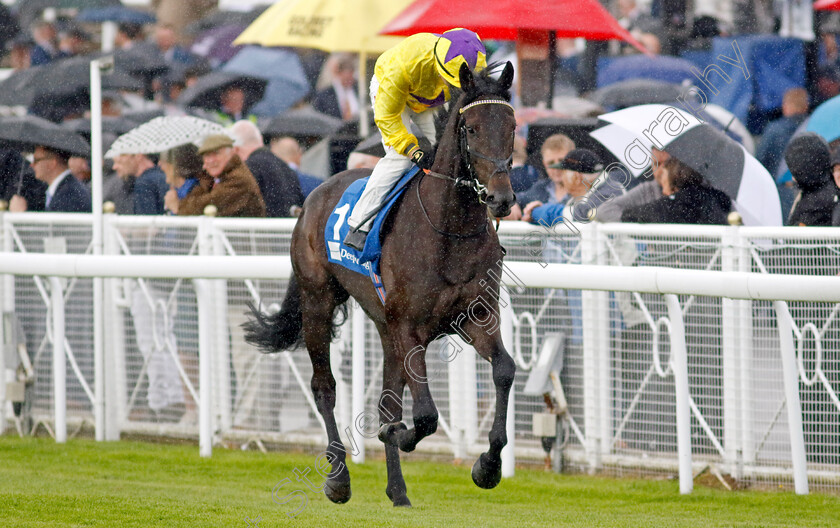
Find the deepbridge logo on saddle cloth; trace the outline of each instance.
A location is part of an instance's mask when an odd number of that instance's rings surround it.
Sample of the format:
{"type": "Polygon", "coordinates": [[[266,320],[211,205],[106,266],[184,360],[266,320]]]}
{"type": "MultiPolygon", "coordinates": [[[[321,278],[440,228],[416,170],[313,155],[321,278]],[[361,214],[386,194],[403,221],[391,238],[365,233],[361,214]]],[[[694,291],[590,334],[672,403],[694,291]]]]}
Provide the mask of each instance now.
{"type": "Polygon", "coordinates": [[[351,212],[361,195],[369,178],[363,178],[352,183],[345,191],[332,212],[326,224],[325,231],[326,248],[329,261],[336,263],[350,270],[370,277],[373,283],[381,302],[385,303],[386,293],[381,280],[379,264],[381,253],[381,243],[380,238],[381,228],[389,212],[396,201],[405,190],[409,181],[420,171],[416,166],[405,173],[388,195],[384,201],[384,205],[375,218],[366,240],[364,251],[360,252],[343,244],[344,239],[349,231],[347,220],[351,212]]]}

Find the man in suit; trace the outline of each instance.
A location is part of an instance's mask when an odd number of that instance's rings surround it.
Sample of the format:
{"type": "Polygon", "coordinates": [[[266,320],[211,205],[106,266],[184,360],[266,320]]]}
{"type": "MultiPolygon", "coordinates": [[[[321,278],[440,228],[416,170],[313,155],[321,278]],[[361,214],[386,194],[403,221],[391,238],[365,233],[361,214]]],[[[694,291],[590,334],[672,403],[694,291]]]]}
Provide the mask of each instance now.
{"type": "Polygon", "coordinates": [[[331,86],[317,93],[312,103],[313,109],[328,115],[345,120],[356,118],[359,113],[358,97],[356,89],[355,63],[351,55],[345,55],[336,60],[333,70],[333,81],[331,86]]]}
{"type": "Polygon", "coordinates": [[[256,125],[248,121],[242,120],[234,124],[230,130],[235,139],[234,151],[245,163],[258,183],[265,202],[267,217],[292,217],[291,206],[301,206],[304,200],[296,173],[282,160],[265,147],[263,137],[256,125]]]}
{"type": "MultiPolygon", "coordinates": [[[[47,184],[45,212],[91,212],[92,207],[90,194],[82,183],[72,176],[68,163],[71,154],[53,148],[42,146],[36,146],[31,164],[37,179],[47,184]]],[[[23,212],[28,210],[28,202],[23,196],[15,195],[10,202],[9,210],[13,212],[23,212]]]]}

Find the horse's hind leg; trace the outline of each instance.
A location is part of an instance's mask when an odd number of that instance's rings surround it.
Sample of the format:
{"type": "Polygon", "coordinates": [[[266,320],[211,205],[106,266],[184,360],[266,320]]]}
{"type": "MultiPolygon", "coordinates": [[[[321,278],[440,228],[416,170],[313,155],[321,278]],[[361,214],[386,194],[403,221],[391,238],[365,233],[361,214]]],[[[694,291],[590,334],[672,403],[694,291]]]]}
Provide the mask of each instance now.
{"type": "Polygon", "coordinates": [[[332,468],[324,484],[325,495],[334,503],[345,503],[351,498],[350,475],[345,463],[345,447],[341,440],[333,413],[336,399],[336,382],[331,371],[329,352],[333,315],[335,308],[346,299],[346,293],[338,294],[336,286],[314,287],[319,285],[301,283],[301,299],[304,337],[313,368],[311,386],[317,407],[325,423],[329,444],[326,450],[326,455],[331,464],[332,468]]]}
{"type": "Polygon", "coordinates": [[[384,361],[383,366],[383,383],[382,394],[379,401],[380,421],[384,426],[380,435],[385,447],[388,481],[385,494],[392,500],[394,506],[411,506],[407,493],[406,485],[402,473],[398,445],[389,438],[394,430],[405,430],[406,426],[401,423],[402,417],[402,397],[405,385],[402,369],[402,363],[394,354],[395,349],[384,325],[377,325],[383,346],[384,361]]]}
{"type": "Polygon", "coordinates": [[[515,363],[503,346],[498,327],[489,332],[486,326],[482,327],[470,322],[462,328],[472,340],[472,344],[480,355],[491,363],[493,379],[496,391],[496,405],[494,419],[489,435],[489,450],[481,455],[474,465],[472,471],[472,478],[476,485],[485,489],[494,488],[501,480],[501,450],[507,443],[506,427],[509,393],[514,380],[515,372],[515,363]]]}

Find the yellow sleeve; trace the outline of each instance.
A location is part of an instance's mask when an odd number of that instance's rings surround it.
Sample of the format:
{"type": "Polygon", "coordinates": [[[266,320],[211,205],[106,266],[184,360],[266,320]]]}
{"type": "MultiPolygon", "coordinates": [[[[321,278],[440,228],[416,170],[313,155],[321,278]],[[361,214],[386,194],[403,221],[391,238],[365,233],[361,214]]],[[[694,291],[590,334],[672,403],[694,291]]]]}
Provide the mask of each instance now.
{"type": "Polygon", "coordinates": [[[418,144],[418,140],[403,124],[401,116],[406,107],[409,93],[409,80],[405,71],[393,59],[377,77],[380,82],[375,100],[374,114],[376,124],[382,135],[384,143],[392,147],[400,154],[407,156],[409,151],[418,144]]]}

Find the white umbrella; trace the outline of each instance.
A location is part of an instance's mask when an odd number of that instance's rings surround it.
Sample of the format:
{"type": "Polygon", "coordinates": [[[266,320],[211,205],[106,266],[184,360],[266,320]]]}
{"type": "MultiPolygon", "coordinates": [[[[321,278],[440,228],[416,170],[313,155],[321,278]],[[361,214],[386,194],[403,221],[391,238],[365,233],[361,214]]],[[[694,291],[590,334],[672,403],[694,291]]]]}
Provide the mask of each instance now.
{"type": "Polygon", "coordinates": [[[744,147],[712,125],[702,122],[687,112],[669,106],[652,104],[633,107],[598,116],[606,125],[589,133],[620,160],[634,176],[638,176],[651,165],[650,148],[655,147],[668,153],[701,174],[710,185],[726,193],[733,201],[735,208],[742,216],[745,225],[781,225],[781,206],[774,180],[767,171],[744,147]]]}
{"type": "Polygon", "coordinates": [[[113,158],[122,154],[142,154],[159,153],[175,147],[191,143],[197,144],[205,137],[212,134],[227,134],[226,129],[220,125],[207,120],[189,116],[165,116],[156,118],[135,128],[117,139],[105,155],[105,158],[113,158]]]}

